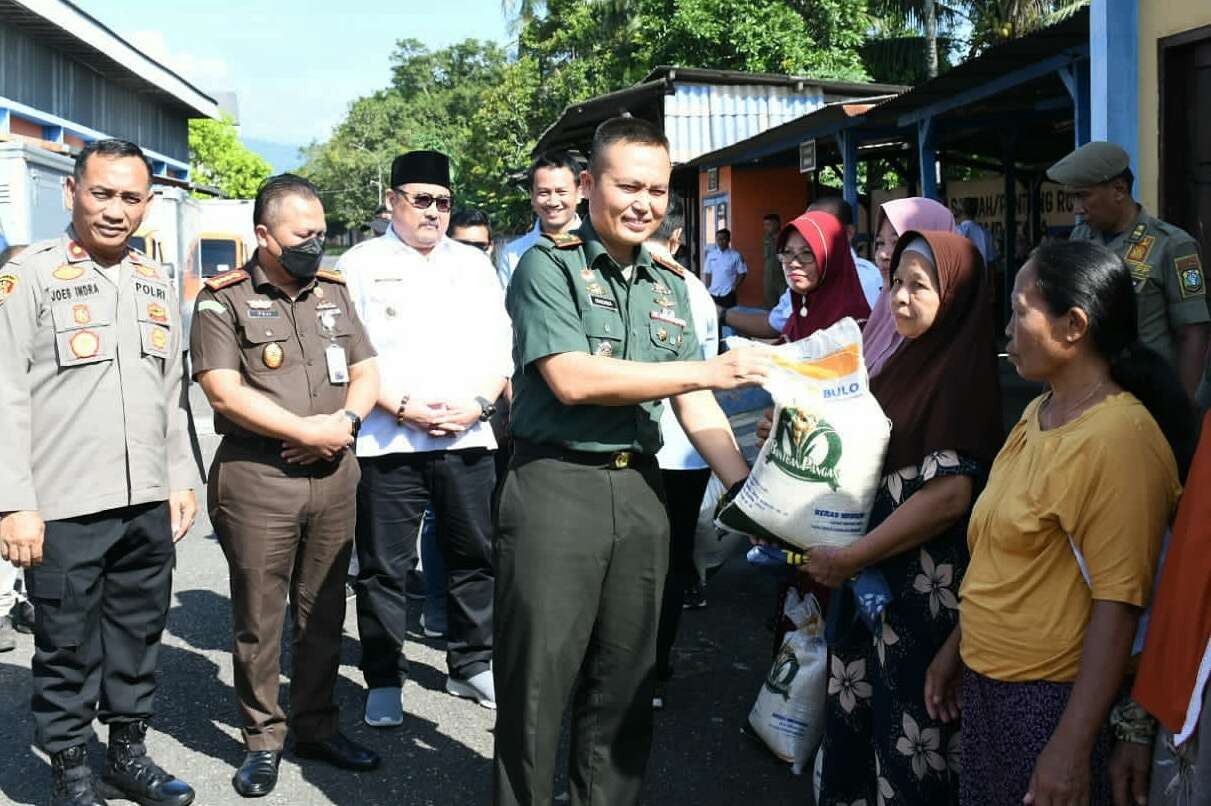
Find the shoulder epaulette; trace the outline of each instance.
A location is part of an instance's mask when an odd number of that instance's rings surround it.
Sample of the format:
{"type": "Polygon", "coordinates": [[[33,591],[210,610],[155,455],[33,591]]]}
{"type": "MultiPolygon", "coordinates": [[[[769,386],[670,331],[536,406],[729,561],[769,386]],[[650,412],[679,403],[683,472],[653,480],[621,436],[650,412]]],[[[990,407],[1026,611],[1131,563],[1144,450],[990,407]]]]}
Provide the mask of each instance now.
{"type": "Polygon", "coordinates": [[[652,254],[651,257],[653,262],[672,272],[682,279],[686,276],[687,269],[672,259],[659,254],[652,254]]]}
{"type": "Polygon", "coordinates": [[[89,259],[89,253],[76,241],[71,239],[66,246],[66,250],[68,261],[72,263],[84,261],[89,259]]]}
{"type": "Polygon", "coordinates": [[[212,290],[219,290],[239,282],[250,277],[248,273],[242,269],[235,269],[210,278],[205,281],[205,285],[212,290]]]}
{"type": "Polygon", "coordinates": [[[344,285],[346,282],[342,272],[332,269],[322,269],[317,272],[316,276],[321,279],[344,285]]]}
{"type": "Polygon", "coordinates": [[[543,236],[551,241],[558,249],[568,249],[578,247],[584,243],[580,237],[568,233],[550,234],[544,233],[543,236]]]}

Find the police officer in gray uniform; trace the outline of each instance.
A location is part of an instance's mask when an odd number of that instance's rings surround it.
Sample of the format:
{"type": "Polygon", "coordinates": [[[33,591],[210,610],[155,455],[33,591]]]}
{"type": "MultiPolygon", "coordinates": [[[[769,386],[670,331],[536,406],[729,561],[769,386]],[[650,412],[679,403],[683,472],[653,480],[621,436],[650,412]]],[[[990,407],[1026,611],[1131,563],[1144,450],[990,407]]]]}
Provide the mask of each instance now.
{"type": "Polygon", "coordinates": [[[0,402],[6,422],[0,436],[0,555],[25,570],[29,592],[36,606],[32,707],[40,745],[50,755],[54,781],[53,805],[84,806],[104,803],[103,796],[124,798],[143,804],[190,804],[194,790],[156,765],[146,754],[144,740],[153,707],[158,650],[170,600],[176,541],[186,535],[195,517],[200,468],[189,442],[187,397],[183,382],[181,326],[176,289],[164,269],[126,246],[152,200],[150,164],[137,145],[105,139],[83,149],[67,182],[73,222],[63,237],[37,243],[0,269],[0,402]],[[107,760],[100,787],[94,788],[85,750],[95,716],[110,727],[107,760]]]}

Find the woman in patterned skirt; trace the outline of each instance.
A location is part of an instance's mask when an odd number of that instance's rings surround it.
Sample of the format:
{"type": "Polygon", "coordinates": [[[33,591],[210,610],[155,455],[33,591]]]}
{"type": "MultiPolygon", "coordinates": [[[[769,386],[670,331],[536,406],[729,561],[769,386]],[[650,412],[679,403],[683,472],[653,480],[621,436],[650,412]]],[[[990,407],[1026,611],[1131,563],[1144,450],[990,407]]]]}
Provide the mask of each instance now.
{"type": "Polygon", "coordinates": [[[897,331],[906,340],[872,381],[872,390],[892,423],[891,439],[867,535],[846,548],[813,548],[805,570],[819,583],[844,588],[833,595],[828,615],[830,653],[826,727],[821,756],[819,805],[843,804],[944,806],[958,801],[958,731],[928,716],[922,694],[926,668],[957,622],[957,590],[967,561],[964,540],[967,517],[982,478],[1001,442],[1001,406],[995,354],[992,293],[980,256],[968,240],[953,233],[908,231],[899,238],[893,258],[889,300],[897,331]]]}

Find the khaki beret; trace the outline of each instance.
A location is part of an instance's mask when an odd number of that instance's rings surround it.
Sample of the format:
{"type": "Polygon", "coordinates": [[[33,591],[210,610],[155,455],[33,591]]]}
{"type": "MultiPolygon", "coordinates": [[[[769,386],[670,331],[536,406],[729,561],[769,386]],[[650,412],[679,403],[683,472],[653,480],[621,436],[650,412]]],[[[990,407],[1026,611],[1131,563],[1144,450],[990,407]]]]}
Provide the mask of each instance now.
{"type": "Polygon", "coordinates": [[[1076,188],[1089,187],[1109,181],[1118,176],[1128,169],[1130,161],[1129,156],[1125,150],[1119,146],[1105,141],[1092,141],[1075,150],[1053,165],[1046,172],[1048,179],[1063,185],[1076,188]]]}

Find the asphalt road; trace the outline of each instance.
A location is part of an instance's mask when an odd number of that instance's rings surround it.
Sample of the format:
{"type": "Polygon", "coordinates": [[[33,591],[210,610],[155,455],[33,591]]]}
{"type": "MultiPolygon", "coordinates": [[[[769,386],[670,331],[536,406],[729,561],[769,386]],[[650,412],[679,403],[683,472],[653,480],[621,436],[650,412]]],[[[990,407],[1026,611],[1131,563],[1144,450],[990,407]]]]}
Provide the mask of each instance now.
{"type": "MultiPolygon", "coordinates": [[[[765,625],[774,608],[774,584],[735,557],[710,581],[707,609],[685,613],[675,660],[677,676],[669,688],[667,709],[658,715],[655,743],[644,793],[644,804],[810,804],[809,778],[797,776],[739,731],[771,659],[771,636],[765,625]]],[[[361,806],[489,803],[494,712],[446,695],[443,643],[417,636],[406,645],[412,669],[405,690],[406,721],[399,729],[375,730],[362,724],[363,681],[356,667],[357,630],[351,607],[345,620],[341,672],[336,691],[344,731],[383,754],[384,766],[374,773],[356,775],[285,755],[277,791],[260,802],[288,806],[335,803],[361,806]]],[[[242,755],[230,662],[231,626],[226,565],[204,514],[179,548],[173,600],[161,653],[157,710],[148,744],[156,761],[196,787],[199,804],[242,804],[229,782],[242,755]]],[[[0,732],[0,802],[37,805],[48,801],[50,769],[45,755],[33,747],[33,724],[29,715],[31,636],[22,636],[17,650],[0,655],[0,732]]],[[[753,415],[734,420],[750,448],[753,415]]],[[[204,433],[200,439],[208,463],[218,439],[204,433]]],[[[105,750],[94,741],[91,762],[99,771],[105,750]]],[[[201,432],[209,431],[206,408],[195,405],[201,432]]],[[[289,646],[284,646],[283,699],[290,669],[289,646]]],[[[556,802],[567,802],[566,784],[560,781],[556,802]]],[[[752,408],[748,398],[731,409],[752,408]]]]}

